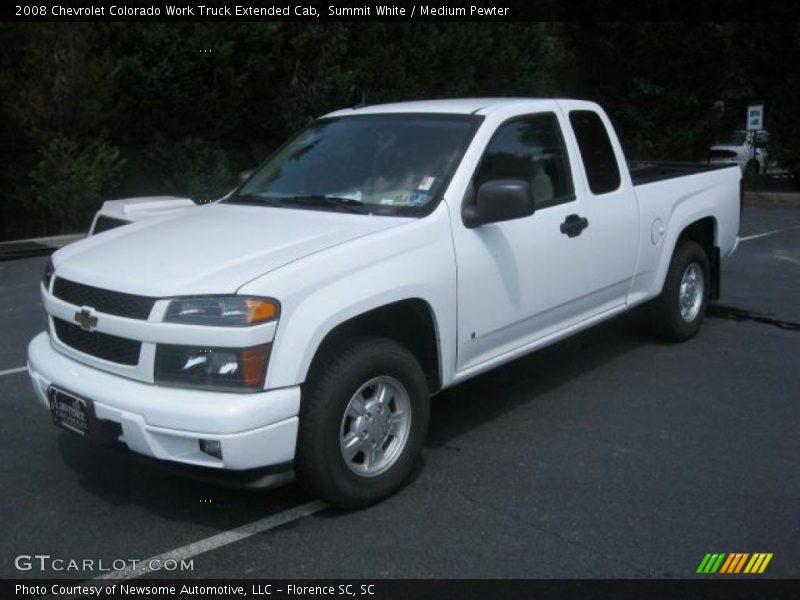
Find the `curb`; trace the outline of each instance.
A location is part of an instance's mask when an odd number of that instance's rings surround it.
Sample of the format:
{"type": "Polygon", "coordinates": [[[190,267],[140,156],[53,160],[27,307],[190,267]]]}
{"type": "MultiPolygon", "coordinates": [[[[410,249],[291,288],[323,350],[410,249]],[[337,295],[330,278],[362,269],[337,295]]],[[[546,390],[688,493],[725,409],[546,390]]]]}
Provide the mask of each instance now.
{"type": "Polygon", "coordinates": [[[35,238],[23,240],[18,240],[0,243],[0,261],[5,261],[44,256],[48,256],[60,248],[85,237],[83,234],[72,234],[41,238],[35,238]]]}
{"type": "Polygon", "coordinates": [[[785,192],[769,191],[746,191],[744,198],[746,205],[776,206],[789,207],[796,207],[800,208],[800,192],[793,192],[789,191],[785,192]]]}

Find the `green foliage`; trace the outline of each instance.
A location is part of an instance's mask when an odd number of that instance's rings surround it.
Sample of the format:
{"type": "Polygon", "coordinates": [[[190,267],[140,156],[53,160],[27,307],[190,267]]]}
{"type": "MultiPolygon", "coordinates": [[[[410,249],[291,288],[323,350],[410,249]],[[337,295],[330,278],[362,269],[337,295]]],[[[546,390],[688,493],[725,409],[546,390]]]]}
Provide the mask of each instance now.
{"type": "Polygon", "coordinates": [[[119,180],[124,162],[117,148],[108,141],[97,139],[83,146],[71,139],[59,136],[52,140],[42,151],[39,163],[30,175],[35,202],[60,219],[64,226],[77,225],[93,212],[115,187],[119,180]]]}
{"type": "Polygon", "coordinates": [[[593,99],[609,110],[629,158],[688,160],[702,158],[713,139],[725,130],[741,128],[747,103],[765,103],[773,155],[785,166],[800,170],[800,134],[796,108],[800,90],[800,27],[795,23],[636,23],[370,22],[122,23],[0,23],[0,145],[0,238],[15,236],[11,212],[33,220],[41,202],[68,220],[99,205],[111,188],[95,183],[120,181],[118,196],[174,192],[205,201],[229,190],[237,172],[257,165],[293,132],[324,112],[364,101],[368,103],[461,96],[557,96],[593,99]],[[90,160],[88,153],[112,155],[117,147],[126,160],[120,174],[121,160],[90,160]],[[50,173],[67,183],[53,190],[50,173]]]}
{"type": "Polygon", "coordinates": [[[729,39],[715,24],[667,23],[570,23],[565,30],[566,44],[573,55],[569,83],[574,95],[601,103],[609,113],[616,126],[628,155],[632,158],[686,160],[698,159],[703,157],[720,125],[720,114],[714,107],[716,101],[724,97],[724,85],[729,66],[725,61],[729,39]]]}
{"type": "Polygon", "coordinates": [[[800,74],[797,67],[800,62],[800,24],[795,23],[789,28],[775,28],[765,42],[765,49],[761,72],[760,86],[765,91],[764,95],[767,124],[770,134],[770,160],[775,159],[780,166],[795,173],[800,173],[800,86],[800,74]],[[780,67],[786,63],[792,67],[784,70],[780,67]]]}

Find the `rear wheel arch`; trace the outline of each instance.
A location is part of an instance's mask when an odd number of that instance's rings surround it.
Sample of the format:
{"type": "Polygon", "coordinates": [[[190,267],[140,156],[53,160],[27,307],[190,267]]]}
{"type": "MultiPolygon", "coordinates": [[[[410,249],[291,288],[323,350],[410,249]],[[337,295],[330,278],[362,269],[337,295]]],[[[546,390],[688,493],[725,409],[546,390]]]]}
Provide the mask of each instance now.
{"type": "Polygon", "coordinates": [[[705,314],[710,290],[710,265],[707,253],[700,243],[690,238],[680,239],[672,256],[662,291],[649,305],[649,314],[650,324],[655,332],[664,340],[674,342],[686,341],[695,335],[699,330],[705,314]]]}
{"type": "MultiPolygon", "coordinates": [[[[670,256],[670,261],[683,242],[690,241],[698,243],[704,250],[708,259],[710,271],[710,282],[709,299],[718,300],[720,293],[720,253],[718,243],[718,224],[716,218],[710,215],[697,220],[685,226],[676,240],[670,256]]],[[[662,285],[667,281],[666,276],[662,285]]]]}

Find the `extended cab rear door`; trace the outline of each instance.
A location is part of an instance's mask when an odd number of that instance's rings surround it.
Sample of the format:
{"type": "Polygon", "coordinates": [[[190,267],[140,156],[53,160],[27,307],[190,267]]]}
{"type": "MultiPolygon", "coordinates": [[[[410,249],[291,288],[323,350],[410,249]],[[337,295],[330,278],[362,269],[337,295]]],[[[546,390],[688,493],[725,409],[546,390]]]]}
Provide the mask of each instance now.
{"type": "Polygon", "coordinates": [[[585,200],[584,208],[588,226],[583,233],[587,254],[588,268],[586,286],[591,299],[591,310],[587,317],[624,306],[632,278],[635,272],[638,253],[640,218],[636,194],[632,184],[621,147],[609,120],[602,110],[593,103],[577,101],[560,101],[561,108],[569,122],[566,135],[576,147],[581,160],[575,165],[575,185],[581,187],[580,194],[585,200]]]}

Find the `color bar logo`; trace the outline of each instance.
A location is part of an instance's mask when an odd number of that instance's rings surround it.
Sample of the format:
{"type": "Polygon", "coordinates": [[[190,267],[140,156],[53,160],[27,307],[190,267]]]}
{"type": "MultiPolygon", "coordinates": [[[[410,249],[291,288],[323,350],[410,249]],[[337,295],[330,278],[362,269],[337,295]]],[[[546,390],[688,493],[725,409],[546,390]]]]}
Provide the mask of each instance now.
{"type": "Polygon", "coordinates": [[[696,572],[700,574],[737,574],[741,573],[750,574],[757,574],[764,573],[767,566],[773,557],[773,553],[707,553],[698,567],[696,572]]]}

